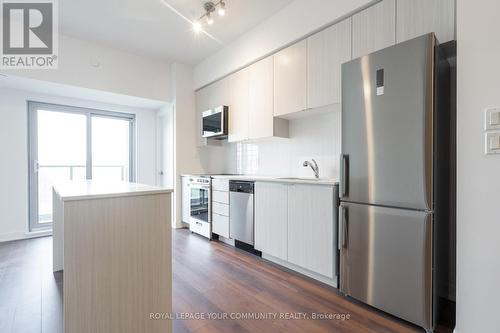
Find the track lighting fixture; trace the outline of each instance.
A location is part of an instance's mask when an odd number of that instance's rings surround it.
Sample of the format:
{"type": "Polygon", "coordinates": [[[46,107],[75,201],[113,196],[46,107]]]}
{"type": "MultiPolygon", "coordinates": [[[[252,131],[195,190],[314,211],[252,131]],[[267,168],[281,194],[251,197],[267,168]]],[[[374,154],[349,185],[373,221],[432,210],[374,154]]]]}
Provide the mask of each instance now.
{"type": "Polygon", "coordinates": [[[214,22],[212,15],[217,9],[217,13],[220,17],[225,16],[226,12],[226,4],[224,0],[219,0],[218,2],[206,1],[203,5],[205,12],[199,19],[193,22],[193,31],[197,33],[203,30],[202,22],[205,19],[207,25],[212,25],[214,22]]]}

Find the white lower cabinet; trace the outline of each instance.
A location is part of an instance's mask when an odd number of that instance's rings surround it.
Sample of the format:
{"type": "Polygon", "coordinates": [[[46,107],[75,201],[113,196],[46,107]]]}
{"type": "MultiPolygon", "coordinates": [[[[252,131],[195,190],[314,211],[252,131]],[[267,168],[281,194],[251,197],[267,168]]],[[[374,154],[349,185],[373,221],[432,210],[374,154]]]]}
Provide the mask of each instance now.
{"type": "Polygon", "coordinates": [[[288,185],[279,183],[261,182],[256,182],[254,191],[255,219],[255,242],[254,247],[258,250],[283,260],[287,260],[287,227],[288,185]]]}
{"type": "Polygon", "coordinates": [[[226,238],[229,238],[229,217],[215,213],[212,213],[212,232],[220,236],[222,236],[226,238]]]}
{"type": "Polygon", "coordinates": [[[212,179],[212,232],[218,235],[226,238],[230,238],[229,210],[229,179],[212,179]]]}
{"type": "Polygon", "coordinates": [[[230,209],[228,204],[221,203],[217,202],[212,202],[212,213],[214,213],[225,216],[229,216],[230,209]]]}
{"type": "Polygon", "coordinates": [[[229,205],[229,192],[227,191],[221,191],[213,190],[212,193],[212,201],[215,202],[224,204],[229,205]]]}
{"type": "Polygon", "coordinates": [[[332,186],[294,184],[289,186],[288,191],[288,261],[293,264],[297,265],[330,278],[334,278],[334,255],[335,251],[334,246],[334,190],[332,186]]]}
{"type": "Polygon", "coordinates": [[[267,254],[304,269],[332,280],[336,275],[335,269],[336,251],[335,243],[336,237],[335,218],[335,187],[327,185],[287,184],[268,182],[256,182],[255,187],[255,248],[267,254]]]}

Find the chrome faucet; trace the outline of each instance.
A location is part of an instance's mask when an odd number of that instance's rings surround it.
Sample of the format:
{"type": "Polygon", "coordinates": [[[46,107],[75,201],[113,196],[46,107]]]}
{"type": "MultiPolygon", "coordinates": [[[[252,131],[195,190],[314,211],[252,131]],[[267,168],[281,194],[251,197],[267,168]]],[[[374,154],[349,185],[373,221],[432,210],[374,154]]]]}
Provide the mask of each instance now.
{"type": "Polygon", "coordinates": [[[314,173],[316,179],[317,178],[318,180],[319,176],[319,169],[318,165],[314,159],[311,159],[311,161],[304,161],[303,163],[303,167],[307,167],[310,166],[314,173]]]}

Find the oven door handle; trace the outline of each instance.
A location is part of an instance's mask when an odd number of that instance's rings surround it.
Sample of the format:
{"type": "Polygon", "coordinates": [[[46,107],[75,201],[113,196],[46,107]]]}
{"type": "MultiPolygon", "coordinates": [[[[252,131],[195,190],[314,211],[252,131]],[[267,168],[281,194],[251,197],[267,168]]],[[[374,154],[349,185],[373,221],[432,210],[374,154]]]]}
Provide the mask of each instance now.
{"type": "Polygon", "coordinates": [[[203,189],[210,190],[210,186],[202,185],[189,184],[191,185],[189,186],[193,189],[203,189]]]}

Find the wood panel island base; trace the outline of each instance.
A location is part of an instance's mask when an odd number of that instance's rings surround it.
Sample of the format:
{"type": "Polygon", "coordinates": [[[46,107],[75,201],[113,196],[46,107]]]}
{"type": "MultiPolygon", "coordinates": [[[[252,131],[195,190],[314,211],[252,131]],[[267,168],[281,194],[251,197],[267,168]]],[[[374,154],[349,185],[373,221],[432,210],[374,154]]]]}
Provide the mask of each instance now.
{"type": "Polygon", "coordinates": [[[63,269],[64,319],[64,333],[135,333],[139,332],[158,333],[172,332],[171,320],[151,320],[153,313],[172,313],[171,229],[171,190],[131,183],[102,184],[98,182],[87,181],[66,183],[54,188],[54,221],[53,230],[54,272],[63,269]]]}

